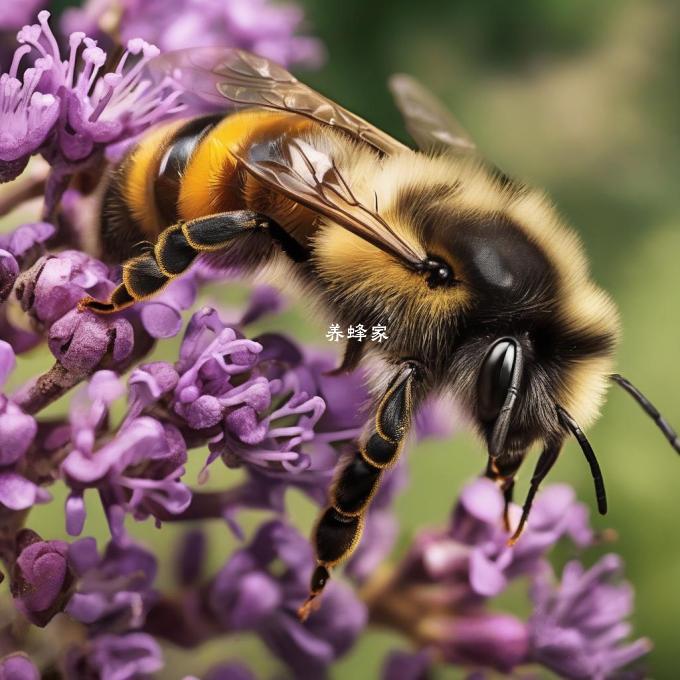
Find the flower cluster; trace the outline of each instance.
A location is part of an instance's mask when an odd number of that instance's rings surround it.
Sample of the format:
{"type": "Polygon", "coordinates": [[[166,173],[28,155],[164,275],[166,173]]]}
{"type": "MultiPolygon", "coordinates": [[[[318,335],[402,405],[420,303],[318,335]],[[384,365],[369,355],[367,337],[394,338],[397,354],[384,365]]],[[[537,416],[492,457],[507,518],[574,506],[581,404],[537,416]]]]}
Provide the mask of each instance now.
{"type": "Polygon", "coordinates": [[[156,44],[164,51],[203,46],[225,46],[242,48],[267,57],[285,65],[301,64],[309,66],[319,66],[324,54],[321,42],[313,37],[296,34],[305,19],[302,10],[293,4],[275,3],[268,0],[202,0],[198,2],[183,0],[120,0],[116,13],[112,12],[110,4],[99,0],[87,0],[82,8],[72,8],[65,13],[62,23],[66,31],[84,31],[91,34],[101,31],[101,26],[114,21],[118,24],[123,42],[139,36],[156,44]]]}
{"type": "Polygon", "coordinates": [[[8,71],[0,76],[0,109],[3,113],[3,130],[0,136],[0,181],[6,182],[15,178],[24,170],[31,155],[40,152],[53,167],[46,191],[46,215],[51,214],[66,186],[65,179],[73,172],[97,161],[101,152],[107,148],[126,141],[159,120],[182,109],[177,101],[180,92],[166,81],[155,83],[144,77],[144,65],[159,53],[158,47],[138,38],[127,41],[125,50],[114,70],[104,72],[107,54],[82,32],[72,32],[68,40],[69,51],[63,60],[56,38],[48,22],[50,14],[44,9],[38,15],[38,23],[24,26],[16,36],[20,45],[15,51],[8,71]],[[29,67],[23,65],[24,60],[32,55],[33,61],[29,67]]]}
{"type": "MultiPolygon", "coordinates": [[[[91,255],[104,166],[153,124],[190,106],[173,84],[148,79],[145,64],[162,50],[209,44],[244,47],[285,63],[318,64],[324,50],[316,39],[299,33],[304,17],[298,6],[259,0],[88,0],[51,23],[43,1],[31,0],[2,10],[0,29],[17,29],[18,44],[4,61],[0,84],[0,190],[0,215],[42,195],[42,216],[34,222],[10,225],[0,237],[0,578],[7,578],[12,603],[2,603],[0,678],[54,677],[132,680],[166,672],[165,648],[192,650],[209,641],[250,634],[295,678],[328,678],[337,659],[351,651],[369,625],[382,625],[400,633],[415,647],[413,653],[398,649],[385,660],[385,678],[421,678],[438,662],[476,671],[516,672],[525,666],[542,667],[569,678],[610,678],[649,651],[648,640],[629,641],[632,594],[617,556],[608,554],[589,568],[569,561],[558,580],[548,558],[552,547],[563,540],[581,552],[597,541],[584,510],[567,486],[548,487],[538,498],[525,537],[512,549],[502,528],[503,498],[491,481],[479,479],[464,487],[447,528],[422,530],[399,560],[390,564],[399,529],[393,501],[408,479],[405,461],[385,473],[365,521],[363,541],[306,622],[296,616],[315,564],[312,549],[289,513],[289,492],[304,494],[308,503],[323,508],[338,460],[353,453],[371,402],[360,370],[336,376],[337,357],[276,332],[254,333],[254,323],[281,310],[284,301],[272,288],[254,287],[244,312],[196,303],[202,284],[215,273],[200,263],[153,298],[116,314],[100,315],[76,309],[82,297],[107,298],[120,281],[120,271],[91,255]],[[31,508],[53,498],[66,498],[56,517],[68,540],[37,534],[31,508]],[[527,580],[533,614],[524,618],[506,611],[499,597],[518,580],[527,580]],[[216,565],[213,528],[228,527],[234,549],[216,565]],[[161,540],[140,542],[132,523],[145,521],[159,528],[161,540]],[[103,513],[109,526],[95,538],[96,515],[103,513]],[[28,378],[26,368],[43,362],[40,373],[28,378]],[[181,536],[174,551],[165,536],[181,536]],[[171,565],[170,574],[157,575],[163,564],[171,565]],[[44,159],[26,169],[33,154],[44,159]]],[[[414,439],[452,434],[451,414],[430,400],[415,418],[414,439]]],[[[189,667],[190,677],[251,679],[256,674],[239,660],[214,658],[209,669],[189,667]]]]}
{"type": "MultiPolygon", "coordinates": [[[[550,485],[538,499],[526,533],[514,547],[508,545],[509,535],[502,527],[504,501],[500,489],[487,478],[466,485],[454,509],[449,527],[440,531],[422,531],[401,563],[375,580],[367,597],[371,619],[401,631],[429,652],[415,655],[407,661],[414,668],[411,677],[419,677],[435,658],[473,669],[493,669],[507,674],[529,663],[538,663],[565,678],[608,678],[649,651],[651,643],[644,639],[626,643],[630,628],[624,621],[632,612],[631,586],[621,581],[622,565],[616,554],[605,555],[589,570],[576,560],[566,565],[560,582],[556,582],[547,554],[562,539],[568,539],[579,548],[589,547],[595,540],[585,507],[574,500],[574,492],[566,485],[550,485]],[[528,622],[492,607],[494,598],[502,594],[510,583],[521,577],[529,580],[534,613],[528,622]]],[[[397,652],[386,661],[386,678],[402,656],[397,652]]],[[[521,509],[513,506],[511,515],[517,520],[521,509]]]]}
{"type": "MultiPolygon", "coordinates": [[[[35,503],[46,502],[51,498],[49,493],[25,475],[31,470],[27,455],[33,446],[39,428],[35,419],[24,411],[9,397],[3,392],[0,396],[0,504],[10,510],[21,511],[31,507],[35,503]]],[[[0,339],[0,383],[4,384],[14,368],[16,361],[14,352],[10,344],[0,339]]]]}

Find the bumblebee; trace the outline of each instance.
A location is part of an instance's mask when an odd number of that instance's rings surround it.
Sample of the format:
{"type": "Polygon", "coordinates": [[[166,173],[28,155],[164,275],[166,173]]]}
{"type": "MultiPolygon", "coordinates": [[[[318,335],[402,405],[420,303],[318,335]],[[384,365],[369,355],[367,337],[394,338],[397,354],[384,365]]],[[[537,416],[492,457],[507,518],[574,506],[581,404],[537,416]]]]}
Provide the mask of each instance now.
{"type": "Polygon", "coordinates": [[[149,132],[114,170],[103,201],[101,232],[104,253],[122,263],[122,282],[107,301],[84,299],[79,308],[110,314],[154,295],[205,253],[221,268],[268,273],[282,286],[294,281],[317,307],[341,326],[382,324],[393,330],[385,342],[368,344],[349,339],[341,369],[367,365],[373,400],[372,416],[351,457],[342,462],[313,536],[317,562],[300,616],[304,618],[329,579],[329,570],[350,555],[359,541],[367,509],[385,471],[396,463],[415,412],[429,393],[449,391],[468,413],[489,453],[485,474],[502,488],[506,503],[506,527],[516,472],[534,444],[541,447],[520,521],[508,540],[513,544],[523,531],[538,487],[555,463],[567,435],[575,436],[591,469],[599,512],[607,512],[605,489],[598,462],[583,430],[595,421],[610,381],[618,383],[642,405],[677,452],[680,444],[674,431],[632,384],[611,370],[620,327],[616,309],[609,296],[591,280],[583,247],[543,194],[511,179],[480,158],[469,136],[431,94],[406,75],[392,78],[391,89],[419,150],[410,148],[301,83],[277,64],[242,51],[207,48],[173,53],[159,58],[152,68],[159,77],[173,78],[185,91],[223,109],[236,104],[236,112],[173,122],[149,132]],[[145,253],[134,254],[140,240],[153,244],[145,253]]]}

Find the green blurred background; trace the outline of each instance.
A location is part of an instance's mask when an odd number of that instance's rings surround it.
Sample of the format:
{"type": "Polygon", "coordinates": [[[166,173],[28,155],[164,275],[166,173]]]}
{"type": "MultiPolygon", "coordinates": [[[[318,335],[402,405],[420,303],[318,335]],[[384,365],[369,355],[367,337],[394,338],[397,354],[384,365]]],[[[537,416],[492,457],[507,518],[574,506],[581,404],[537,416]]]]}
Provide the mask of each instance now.
{"type": "MultiPolygon", "coordinates": [[[[620,307],[624,329],[618,369],[638,384],[670,420],[680,427],[680,306],[677,301],[680,284],[680,205],[678,183],[680,158],[678,76],[680,49],[680,4],[661,0],[486,0],[394,0],[390,2],[303,0],[310,30],[325,42],[329,59],[321,71],[303,76],[310,84],[399,137],[406,139],[384,84],[391,72],[405,71],[417,76],[448,103],[488,157],[509,174],[545,188],[582,236],[591,259],[595,279],[611,292],[620,307]]],[[[599,423],[588,433],[606,474],[611,510],[607,518],[592,517],[597,529],[614,528],[620,538],[609,547],[625,556],[627,576],[636,588],[635,634],[649,636],[656,645],[650,659],[650,675],[656,678],[678,678],[680,611],[680,460],[628,396],[612,392],[599,423]]],[[[463,433],[451,441],[425,443],[409,453],[410,483],[396,504],[403,525],[397,555],[420,526],[443,523],[462,482],[479,472],[485,460],[480,445],[463,433]]],[[[199,675],[214,661],[230,656],[243,658],[267,678],[276,668],[254,639],[219,640],[191,654],[168,648],[166,678],[199,675]]],[[[407,644],[391,634],[371,631],[337,668],[333,677],[375,678],[386,649],[407,644]]],[[[589,472],[576,446],[569,443],[550,479],[569,482],[592,509],[593,495],[589,472]]],[[[160,533],[146,525],[131,527],[135,534],[164,548],[168,557],[161,566],[160,585],[171,586],[170,549],[180,530],[168,526],[160,533]]],[[[54,505],[37,508],[28,524],[48,538],[64,536],[62,518],[54,505]]],[[[216,523],[211,529],[210,565],[216,569],[234,545],[225,527],[216,523]]],[[[294,310],[284,316],[284,324],[302,339],[323,344],[324,329],[305,321],[294,310]]],[[[310,504],[292,493],[289,502],[297,524],[307,532],[316,514],[310,504]]],[[[20,360],[20,375],[27,376],[50,362],[45,353],[20,360]]],[[[213,466],[212,485],[223,486],[235,479],[233,472],[213,466]]],[[[85,532],[107,536],[97,509],[91,513],[85,532]]],[[[175,340],[160,347],[159,356],[173,356],[175,340]]],[[[203,459],[199,452],[189,474],[192,481],[203,459]]],[[[520,478],[519,497],[525,492],[528,473],[520,478]]],[[[461,677],[447,669],[436,677],[461,677]]],[[[585,561],[594,561],[598,551],[589,552],[585,561]]],[[[253,527],[258,518],[254,513],[246,524],[253,527]]],[[[241,290],[230,299],[243,299],[241,290]]]]}

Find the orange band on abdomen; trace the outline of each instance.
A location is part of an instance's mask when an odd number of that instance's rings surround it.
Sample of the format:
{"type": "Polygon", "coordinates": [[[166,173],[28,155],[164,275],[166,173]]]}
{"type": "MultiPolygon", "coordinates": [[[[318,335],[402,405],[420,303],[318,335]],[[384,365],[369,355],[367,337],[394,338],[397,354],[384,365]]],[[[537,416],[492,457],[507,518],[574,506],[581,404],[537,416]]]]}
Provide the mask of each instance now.
{"type": "Polygon", "coordinates": [[[311,123],[304,118],[287,113],[253,109],[238,112],[228,116],[207,133],[192,156],[183,177],[179,194],[178,211],[181,219],[188,220],[215,213],[246,208],[239,179],[235,172],[237,163],[231,151],[245,146],[252,141],[275,137],[290,130],[301,129],[311,123]]]}
{"type": "Polygon", "coordinates": [[[153,184],[158,173],[159,164],[168,142],[179,127],[185,124],[186,120],[171,122],[156,129],[145,135],[133,151],[131,158],[127,165],[127,169],[124,185],[124,195],[129,209],[149,240],[154,240],[163,226],[160,219],[153,194],[153,184]]]}

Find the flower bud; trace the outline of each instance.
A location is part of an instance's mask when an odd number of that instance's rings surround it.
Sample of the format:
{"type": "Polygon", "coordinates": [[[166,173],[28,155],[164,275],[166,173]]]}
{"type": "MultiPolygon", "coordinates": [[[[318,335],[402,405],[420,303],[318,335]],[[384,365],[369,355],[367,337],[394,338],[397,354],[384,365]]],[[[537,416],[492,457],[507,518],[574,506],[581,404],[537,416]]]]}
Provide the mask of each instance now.
{"type": "Polygon", "coordinates": [[[11,591],[18,609],[35,625],[43,627],[65,606],[73,579],[67,560],[68,544],[63,541],[44,541],[36,534],[29,530],[22,530],[17,537],[18,555],[11,574],[11,591]]]}

